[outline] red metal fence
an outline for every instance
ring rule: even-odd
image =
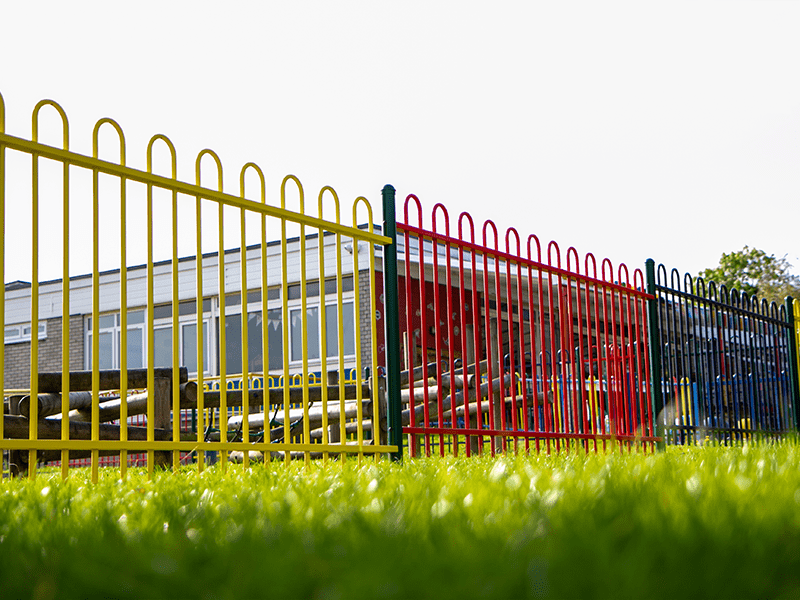
[[[488,220],[478,233],[470,215],[462,212],[457,221],[457,235],[452,235],[449,215],[442,203],[433,207],[431,229],[424,228],[419,198],[410,194],[404,203],[404,220],[397,223],[398,237],[399,313],[405,371],[402,376],[403,433],[408,435],[410,453],[493,453],[513,449],[557,450],[578,444],[587,449],[609,444],[653,446],[655,439],[650,391],[650,370],[647,341],[647,298],[642,271],[634,270],[632,282],[626,265],[620,265],[616,272],[607,258],[599,266],[593,254],[585,255],[582,268],[577,251],[570,246],[563,258],[557,243],[551,241],[544,251],[536,235],[528,236],[524,255],[520,236],[513,227],[505,233],[503,248],[495,224]],[[408,213],[416,207],[417,224],[413,226]]]

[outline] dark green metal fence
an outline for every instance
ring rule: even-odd
[[[791,299],[784,305],[772,303],[696,278],[657,266],[649,259],[646,266],[648,290],[655,298],[650,301],[650,333],[653,397],[661,435],[669,445],[713,442],[730,443],[756,438],[775,437],[797,429],[797,409],[796,344]]]

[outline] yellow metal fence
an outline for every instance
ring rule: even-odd
[[[12,425],[18,429],[20,416],[4,414],[0,420],[1,449],[26,453],[31,477],[36,475],[37,451],[60,451],[63,476],[67,476],[69,452],[90,452],[93,478],[97,478],[100,452],[120,452],[121,476],[125,475],[127,453],[147,453],[150,472],[165,451],[177,467],[181,452],[196,452],[198,467],[203,469],[205,451],[219,451],[223,463],[228,452],[253,450],[289,458],[292,452],[302,452],[307,461],[311,452],[373,454],[397,450],[381,442],[377,425],[371,434],[363,428],[363,386],[355,385],[358,430],[349,444],[341,417],[339,441],[330,442],[328,415],[335,403],[342,416],[345,412],[345,378],[334,386],[321,385],[322,443],[312,443],[308,419],[313,370],[323,374],[333,369],[377,372],[376,246],[390,241],[373,230],[372,208],[364,197],[354,199],[351,224],[342,223],[338,196],[331,187],[321,188],[316,203],[316,215],[306,213],[303,186],[295,176],[287,175],[280,185],[278,205],[268,202],[265,173],[252,161],[240,169],[238,194],[224,190],[221,159],[211,150],[202,150],[195,159],[195,183],[178,179],[177,151],[168,137],[154,134],[147,145],[145,171],[126,164],[126,140],[122,129],[113,119],[101,118],[92,131],[92,156],[72,152],[66,112],[54,101],[42,100],[33,109],[31,140],[5,133],[5,105],[0,94],[0,210],[3,226],[3,242],[0,246],[0,277],[5,283],[7,262],[19,253],[30,253],[30,398],[40,397],[39,337],[35,327],[42,319],[40,269],[43,260],[60,262],[61,281],[49,282],[49,290],[60,285],[61,357],[60,412],[48,418],[60,422],[60,439],[42,439],[38,401],[30,402],[26,436],[9,439]],[[84,317],[87,327],[81,335],[91,372],[91,431],[87,439],[70,439],[70,387],[71,315],[81,311],[71,265],[75,231],[72,191],[75,177],[91,176],[91,221],[80,225],[91,243],[91,299]],[[128,427],[120,427],[117,440],[100,434],[101,364],[108,361],[99,329],[107,306],[117,315],[116,367],[119,373],[119,423],[128,423],[130,348],[141,341],[144,345],[141,360],[147,373],[146,439],[128,440]],[[290,435],[291,385],[282,385],[283,437],[275,443],[268,434],[256,445],[249,421],[253,344],[261,347],[262,372],[275,358],[274,347],[281,346],[280,367],[269,371],[286,382],[299,377],[304,415],[302,435]],[[206,441],[203,436],[208,415],[204,401],[212,382],[219,391],[219,414],[228,415],[228,380],[226,318],[232,292],[240,311],[240,355],[241,413],[245,421],[241,441]],[[159,349],[171,354],[170,411],[170,439],[157,439],[155,310],[162,290],[155,291],[156,280],[170,282],[167,306],[173,321],[169,347]],[[23,204],[30,217],[29,248],[8,247],[6,232],[21,227],[8,212],[6,165],[11,154],[27,156],[32,173],[27,197],[14,197],[15,212]],[[180,367],[195,364],[197,426],[196,439],[181,439],[179,417],[186,387],[180,378]],[[61,148],[39,142],[39,122],[42,111],[55,111],[61,122]],[[248,334],[250,292],[261,290],[261,338],[255,343]],[[145,231],[131,226],[129,199],[134,191],[146,199]],[[118,139],[118,160],[100,159],[100,131],[112,130]],[[41,234],[40,222],[43,215],[60,220],[60,244]],[[128,254],[134,240],[146,242],[146,265],[131,266]],[[208,328],[215,328],[217,375],[209,382]],[[60,169],[58,202],[40,197],[40,186],[53,187],[52,165]],[[347,308],[352,311],[354,352],[345,356]],[[177,323],[188,298],[194,302],[194,317],[182,331]],[[16,331],[6,320],[7,300],[4,286],[0,290],[0,329]],[[302,337],[302,357],[290,357],[290,328]],[[169,173],[156,174],[154,156],[156,149],[168,155]],[[131,312],[140,307],[145,317],[140,334],[133,329]],[[352,277],[352,309],[344,302],[343,289],[346,277]],[[373,387],[373,424],[384,419]],[[194,256],[179,256],[179,243],[194,242]],[[111,284],[107,283],[109,253],[118,258]],[[131,276],[145,271],[144,299]],[[0,381],[5,381],[5,348],[0,344]],[[290,312],[290,289],[299,291],[299,305]],[[216,318],[208,318],[207,298],[214,297]],[[280,326],[271,332],[267,322],[274,310]],[[235,225],[226,225],[225,212],[238,211]],[[266,399],[261,410],[266,428],[271,405]],[[286,208],[289,194],[300,202],[298,210]],[[358,213],[367,215],[367,227],[358,227]],[[172,231],[168,236],[158,235],[156,224]],[[203,186],[204,177],[211,176],[217,185]],[[273,288],[276,296],[271,307],[268,293]],[[258,187],[246,190],[246,179]],[[336,401],[328,398],[337,386]],[[229,243],[232,228],[237,243]],[[45,161],[49,178],[41,173]],[[238,268],[238,282],[230,279]],[[159,252],[169,257],[157,262]],[[298,233],[290,240],[289,229]],[[109,200],[108,188],[116,190]]]

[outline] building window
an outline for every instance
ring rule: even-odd
[[[97,333],[99,337],[99,366],[100,370],[119,369],[121,365],[121,321],[119,312],[114,314],[99,315]],[[145,349],[144,318],[145,314],[143,310],[128,311],[126,354],[128,369],[143,368],[144,364]],[[86,361],[87,369],[92,369],[92,347],[94,331],[92,317],[86,319]]]
[[[290,359],[294,362],[302,360],[304,347],[307,352],[307,359],[312,361],[320,359],[321,345],[319,330],[319,306],[307,307],[305,317],[307,334],[303,337],[303,316],[301,308],[290,310]],[[328,304],[325,308],[325,335],[326,357],[336,358],[339,354],[338,304]],[[355,336],[354,303],[350,302],[342,302],[343,355],[346,357],[355,355]]]
[[[197,305],[195,300],[189,300],[178,303],[178,343],[179,365],[186,367],[190,375],[195,375],[197,371]],[[154,344],[154,367],[172,367],[173,329],[172,304],[154,306],[153,338]],[[204,299],[202,304],[203,310],[202,323],[203,373],[210,376],[212,342],[209,332],[211,321],[211,299]]]
[[[19,324],[17,325],[10,325],[5,327],[4,336],[4,344],[11,344],[31,341],[31,336],[32,328],[30,324]],[[39,323],[38,328],[38,339],[46,339],[46,323]]]
[[[240,374],[242,370],[242,339],[241,314],[227,314],[225,321],[226,333],[226,375]],[[261,310],[248,312],[247,327],[248,365],[248,372],[253,373],[263,372],[263,330],[264,324]],[[282,369],[283,346],[282,333],[282,317],[280,309],[270,309],[268,313],[268,369]]]

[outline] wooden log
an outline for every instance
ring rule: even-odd
[[[4,434],[6,439],[28,439],[29,429],[29,420],[21,416],[9,415],[4,415]],[[61,439],[61,423],[55,420],[43,419],[38,422],[38,439]],[[91,440],[91,423],[69,421],[69,438],[76,440]],[[119,440],[120,425],[99,424],[99,440]],[[147,441],[147,427],[128,426],[128,439],[132,441]],[[167,430],[155,429],[154,440],[171,440],[171,432]]]
[[[401,387],[408,387],[410,380],[410,374],[412,370],[408,369],[400,372],[400,383]],[[423,366],[419,366],[413,369],[413,376],[415,381],[420,381],[423,376]],[[427,369],[429,377],[435,377],[436,375],[437,362],[432,362],[427,364]]]
[[[120,419],[122,401],[118,398],[99,403],[99,422],[115,421]],[[147,414],[148,394],[145,392],[128,396],[127,401],[127,413],[128,417]],[[180,398],[180,409],[196,408],[197,402],[196,398],[197,390],[196,382],[191,381],[181,385]],[[85,422],[91,422],[91,404],[88,407],[70,411],[69,416],[70,420]],[[54,420],[61,420],[61,413],[49,417]]]
[[[340,422],[338,418],[334,424],[329,419],[328,430],[329,428],[328,437],[329,443],[338,443],[341,438],[341,433]],[[339,372],[335,370],[327,372],[327,384],[329,387],[333,386],[338,387],[339,383]]]
[[[155,378],[154,383],[152,407],[153,409],[153,419],[152,424],[156,429],[165,430],[170,432],[170,439],[172,438],[171,425],[171,391],[172,383],[170,379],[164,378]],[[171,467],[171,453],[168,451],[156,451],[154,454],[154,465],[165,468]]]
[[[323,406],[315,405],[309,408],[309,426],[313,428],[322,427]],[[248,422],[251,430],[264,428],[264,414],[261,412],[249,415]],[[349,419],[357,417],[358,401],[347,401],[345,408],[344,418]],[[340,412],[340,405],[329,403],[327,413],[329,421],[334,420],[338,423]],[[243,415],[233,415],[228,420],[228,428],[235,430],[243,426]],[[289,412],[289,421],[293,422],[304,417],[304,408],[292,408]],[[371,400],[367,398],[362,401],[362,415],[367,418],[372,416]],[[284,411],[279,411],[275,414],[274,421],[282,425],[284,421]],[[272,418],[269,413],[267,418]]]
[[[61,450],[41,450],[37,452],[37,460],[44,463],[61,461]],[[91,458],[91,450],[71,450],[69,453],[69,460],[78,460]],[[98,453],[100,457],[115,456],[119,456],[121,451],[115,450],[104,450],[100,449]],[[196,441],[196,437],[187,432],[182,432],[181,437],[181,441]],[[27,466],[28,452],[22,452],[23,457],[22,461]],[[129,451],[128,454],[141,454],[138,452],[133,452]],[[211,441],[219,441],[218,439]],[[140,453],[145,455],[145,452]]]
[[[38,395],[38,417],[41,419],[61,412],[61,394],[57,393],[43,393]],[[91,408],[92,402],[92,392],[82,391],[70,392],[68,401],[70,410],[75,410],[85,408]],[[30,418],[30,404],[31,400],[30,396],[23,396],[19,402],[19,414],[27,418]]]
[[[464,391],[449,395],[441,400],[443,412],[449,410],[455,400],[456,406],[460,403],[463,405]],[[507,374],[502,381],[499,377],[494,379],[491,383],[491,389],[493,394],[500,398],[502,389],[510,384],[511,376]],[[419,420],[424,414],[424,404],[414,406],[414,422],[419,424]],[[402,422],[405,426],[411,423],[411,408],[402,411]],[[490,386],[488,382],[481,385],[479,393],[481,398],[487,396],[490,390]],[[438,407],[436,401],[428,403],[429,412],[435,414]],[[470,397],[476,397],[474,390]],[[496,405],[495,410],[498,409]]]
[[[451,378],[448,376],[446,381],[442,381],[440,385],[436,385],[424,387],[422,386],[418,387],[415,382],[413,393],[415,402],[420,402],[425,400],[426,392],[429,400],[437,397],[443,393],[448,393],[451,389],[451,383],[454,383],[457,389],[464,389],[464,382],[462,376],[455,376]],[[401,402],[408,403],[410,399],[412,391],[410,388],[401,390]],[[474,376],[468,376],[468,387],[474,387]]]
[[[346,434],[357,434],[359,423],[356,421],[345,423],[345,428]],[[310,433],[311,439],[322,439],[323,428],[312,429]],[[362,422],[363,431],[372,431],[373,427],[373,422],[370,420],[366,420]],[[336,442],[328,442],[331,443],[342,443],[338,441]]]
[[[61,372],[39,373],[39,393],[60,393],[62,389],[61,380],[62,376]],[[92,391],[92,371],[74,371],[69,373],[69,391]],[[100,378],[99,390],[118,390],[120,386],[120,370],[102,370],[99,372]],[[148,369],[129,369],[127,373],[128,377],[128,389],[139,389],[147,387],[147,377]],[[156,378],[166,378],[172,380],[172,368],[155,368],[154,372]],[[179,370],[179,383],[186,383],[188,379],[188,369],[182,366]]]
[[[220,390],[203,391],[204,404],[205,408],[218,408],[220,404]],[[269,405],[283,406],[284,398],[283,388],[273,388],[268,390]],[[264,405],[264,389],[259,389],[249,390],[248,397],[249,405],[257,407]],[[228,390],[226,395],[228,407],[242,406],[242,390]],[[289,388],[289,403],[303,403],[303,388]],[[322,386],[309,386],[309,400],[313,402],[322,401]],[[345,399],[356,399],[358,384],[346,384],[345,389]],[[328,401],[339,401],[339,386],[327,386]],[[361,384],[362,398],[369,397],[369,384]]]

